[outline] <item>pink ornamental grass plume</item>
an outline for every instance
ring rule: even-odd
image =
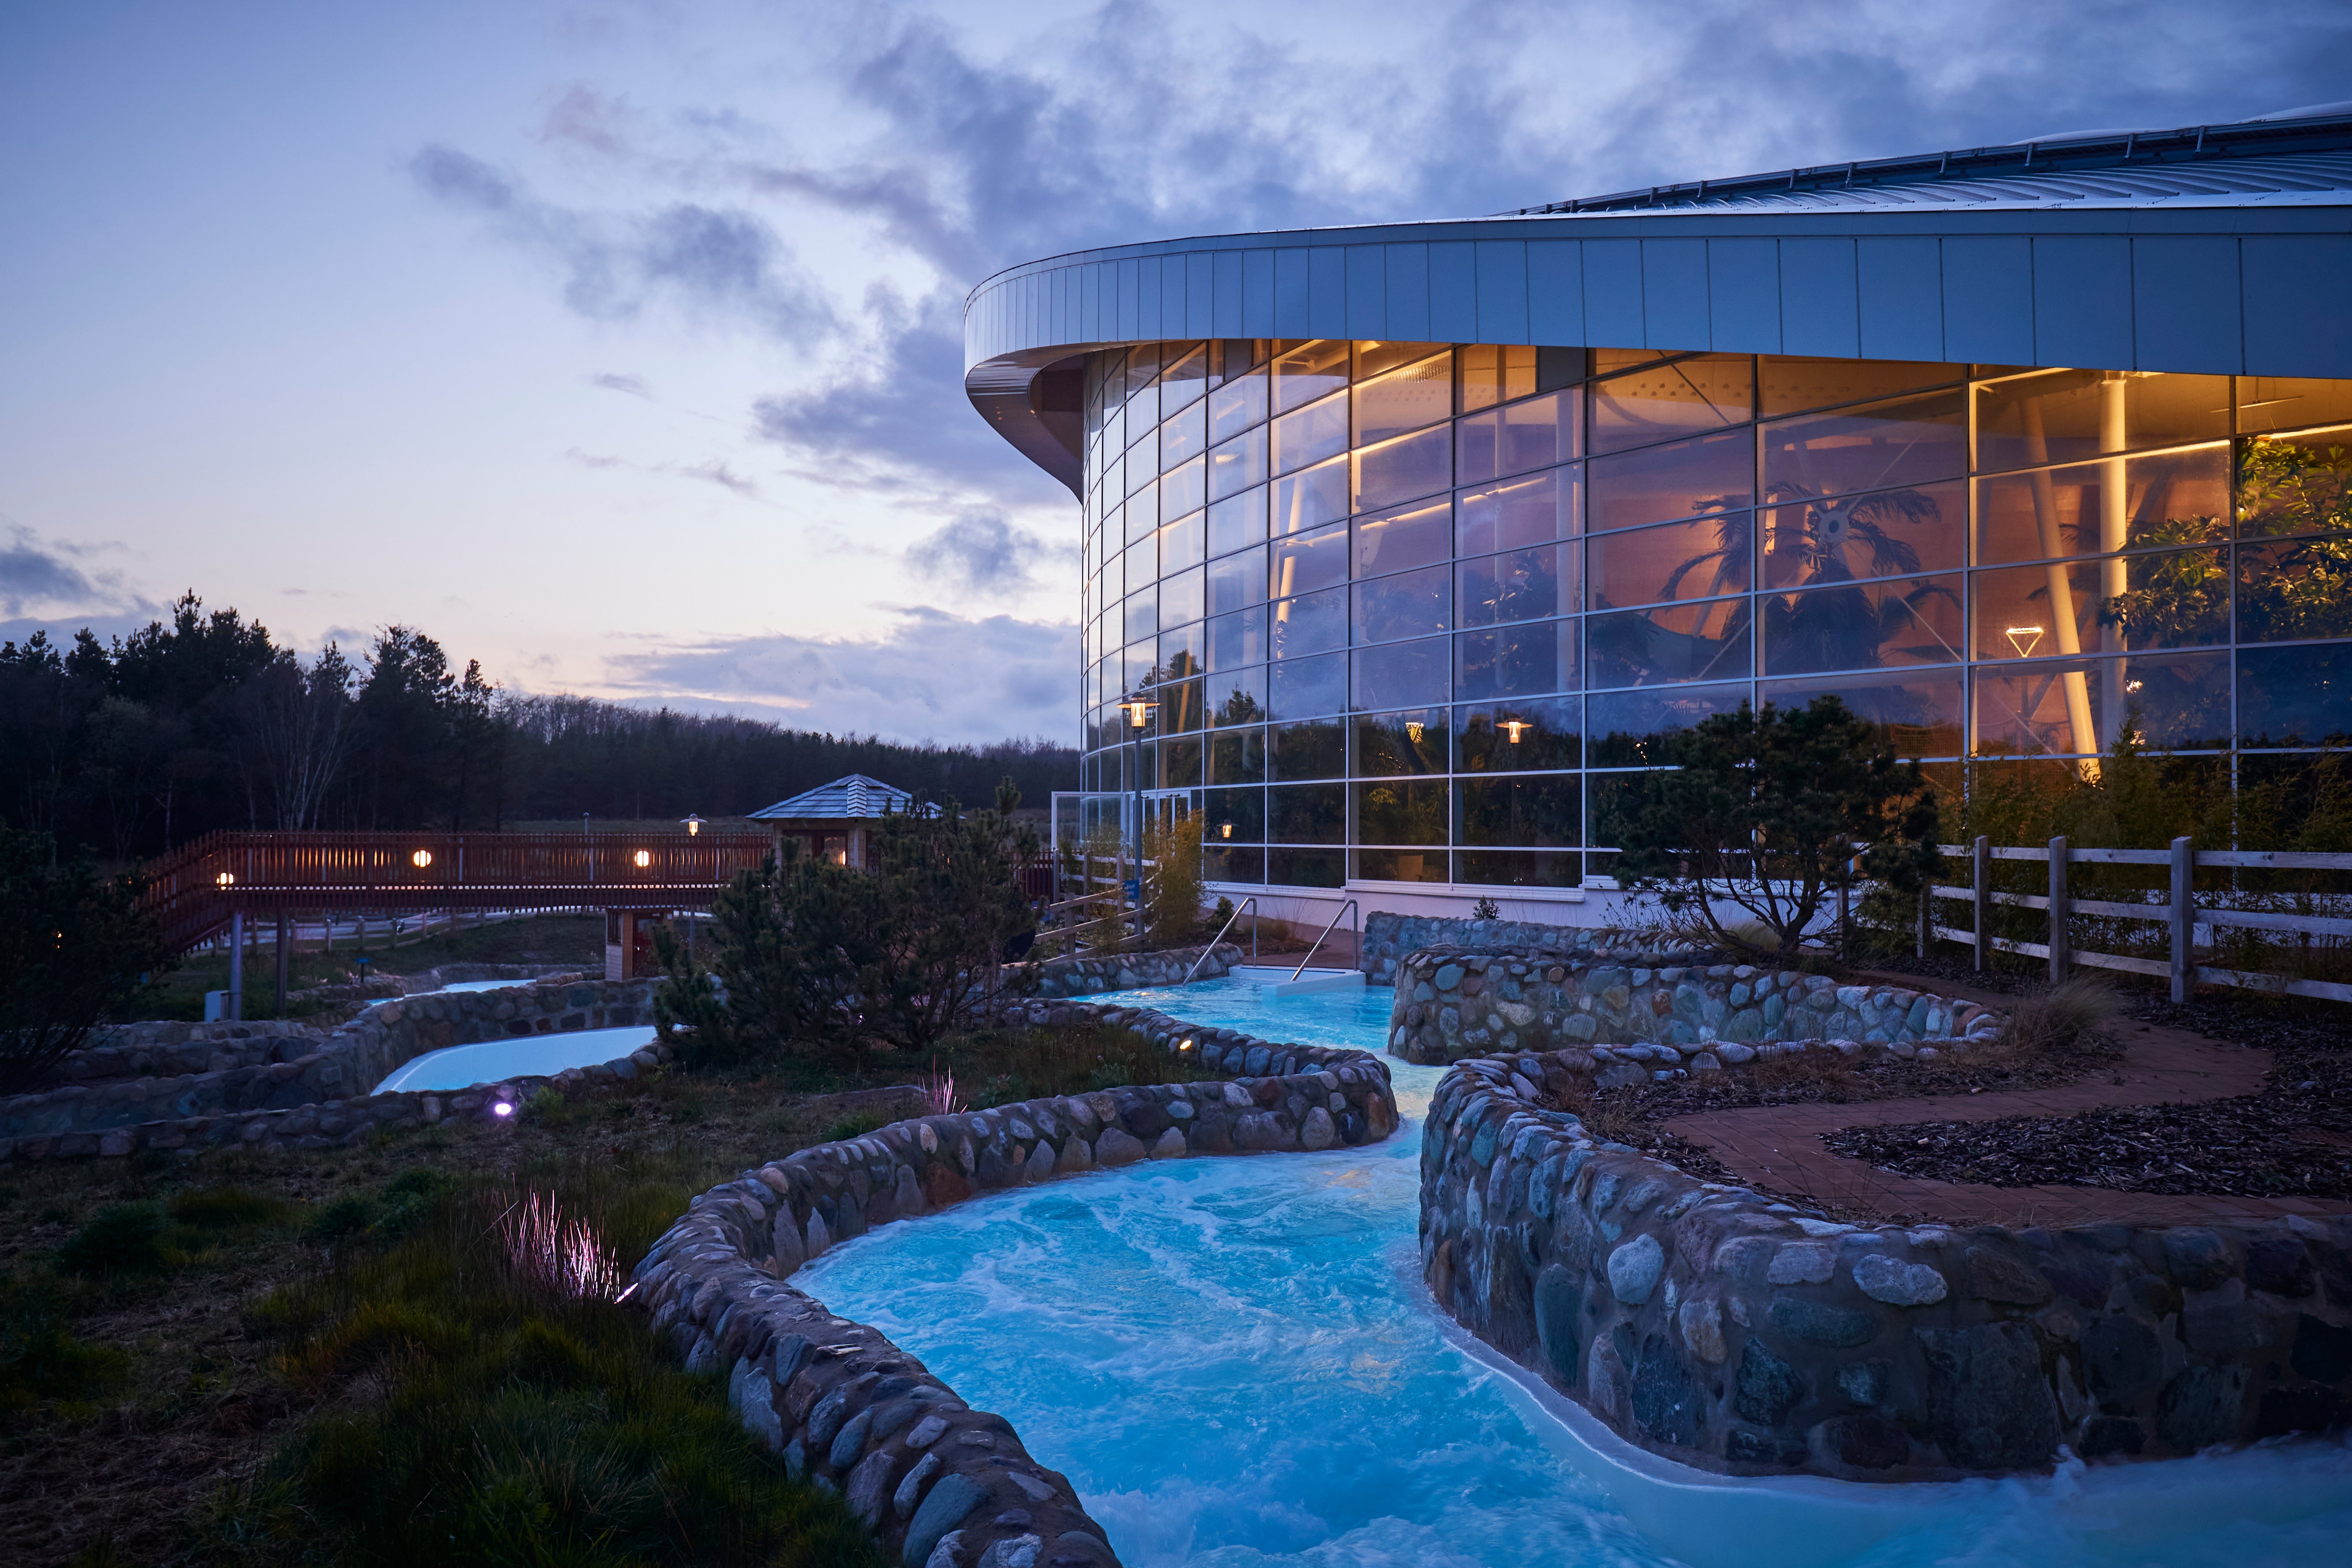
[[[531,1191],[508,1205],[496,1224],[519,1275],[539,1288],[562,1298],[618,1300],[627,1293],[621,1267],[584,1219],[565,1216],[552,1196]]]
[[[926,1087],[926,1095],[930,1114],[950,1114],[961,1111],[965,1106],[955,1097],[955,1081],[952,1071],[943,1076],[939,1073],[936,1056]]]

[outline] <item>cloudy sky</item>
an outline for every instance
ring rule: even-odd
[[[2352,12],[2337,3],[1388,3],[857,4],[0,0],[0,637],[43,626],[124,630],[186,587],[262,618],[283,641],[362,645],[385,622],[415,624],[511,687],[755,712],[801,725],[946,740],[1075,734],[1076,505],[983,427],[961,395],[961,299],[997,267],[1087,245],[1198,233],[1469,215],[1634,185],[2095,128],[2205,123],[2352,95]]]

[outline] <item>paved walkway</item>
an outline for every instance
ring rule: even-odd
[[[2005,1187],[1905,1176],[1831,1153],[1822,1137],[1845,1128],[1931,1121],[1979,1121],[2011,1116],[2056,1118],[2109,1107],[2200,1101],[2244,1095],[2258,1090],[2272,1063],[2269,1051],[2221,1043],[2185,1029],[2125,1021],[2123,1058],[2071,1085],[2052,1089],[1832,1104],[1779,1106],[1695,1113],[1668,1120],[1665,1129],[1711,1152],[1745,1182],[1887,1216],[1928,1216],[1952,1222],[2061,1227],[2110,1221],[2152,1225],[2256,1221],[2342,1212],[2345,1203],[2323,1200],[2173,1195],[2066,1185]],[[2015,999],[1987,991],[1973,997],[2003,1006]],[[1938,992],[1967,995],[1971,989],[1935,981]]]

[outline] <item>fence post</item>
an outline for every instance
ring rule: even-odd
[[[2066,979],[2070,959],[2068,940],[2069,912],[2067,858],[2067,839],[2061,835],[2049,840],[2048,916],[2048,974],[2052,984]]]
[[[2194,911],[2192,888],[2195,854],[2192,837],[2181,837],[2170,841],[2170,993],[2172,1001],[2181,1004],[2189,999],[2194,959],[2193,950]]]
[[[1979,973],[1989,968],[1991,947],[1991,925],[1990,844],[1989,836],[1978,836],[1972,845],[1972,887],[1974,898],[1974,967]]]
[[[1931,912],[1932,877],[1924,885],[1919,894],[1916,942],[1916,956],[1923,961],[1927,956]]]

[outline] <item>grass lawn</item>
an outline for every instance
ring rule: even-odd
[[[532,1105],[511,1126],[430,1129],[350,1149],[302,1153],[208,1152],[187,1165],[153,1158],[0,1167],[0,1563],[338,1564],[491,1561],[538,1563],[865,1563],[869,1549],[841,1504],[794,1482],[732,1422],[720,1384],[677,1371],[631,1306],[563,1297],[513,1263],[496,1221],[522,1194],[541,1193],[589,1224],[624,1271],[698,1192],[751,1166],[872,1124],[841,1118],[813,1093],[916,1079],[914,1059],[876,1051],[855,1062],[798,1059],[722,1072],[664,1071],[631,1098]],[[934,1055],[978,1104],[1128,1084],[1205,1079],[1128,1031],[1090,1028],[952,1037]]]

